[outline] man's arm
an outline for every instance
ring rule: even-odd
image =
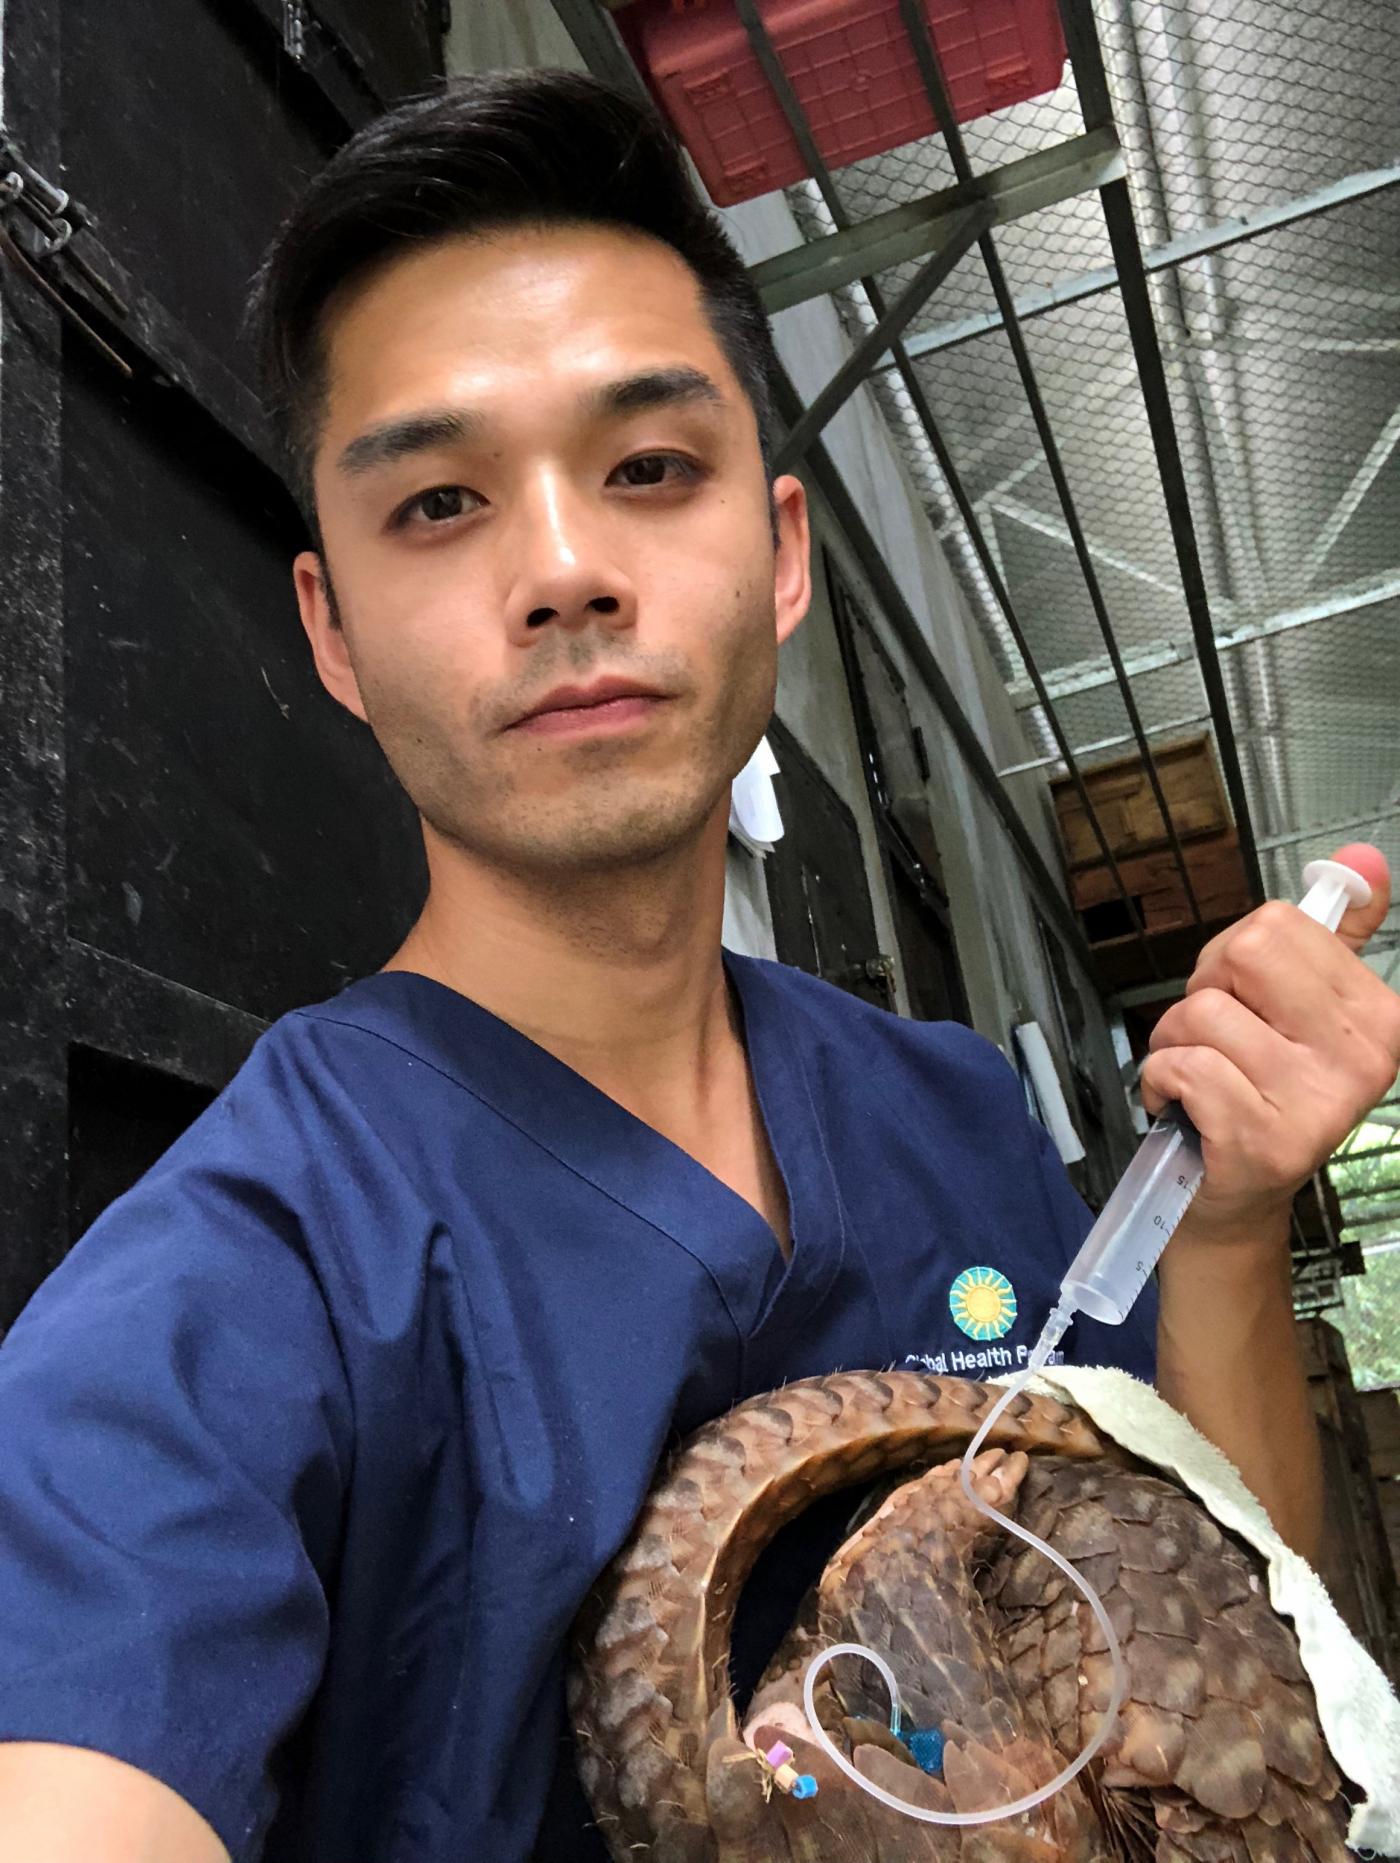
[[[167,1159],[105,1213],[34,1295],[0,1346],[0,1858],[50,1863],[217,1863],[250,1856],[277,1809],[278,1754],[302,1719],[322,1675],[329,1628],[324,1575],[334,1562],[353,1447],[353,1415],[341,1349],[289,1199],[273,1172],[290,1151],[269,1143],[257,1175],[247,1155],[282,1104],[250,1094],[221,1101]]]
[[[1172,1100],[1182,1103],[1202,1136],[1206,1179],[1161,1261],[1158,1382],[1164,1396],[1232,1459],[1287,1541],[1315,1562],[1321,1549],[1323,1513],[1319,1440],[1308,1396],[1291,1304],[1289,1233],[1292,1196],[1393,1084],[1400,1061],[1400,1000],[1356,956],[1389,909],[1389,877],[1384,858],[1373,848],[1352,845],[1337,854],[1373,884],[1371,905],[1350,910],[1334,936],[1290,906],[1274,902],[1249,915],[1205,946],[1183,998],[1159,1019],[1142,1072],[1144,1106],[1153,1113]]]
[[[229,1863],[229,1854],[204,1819],[165,1784],[105,1754],[45,1743],[0,1743],[0,1827],[5,1855],[38,1863],[190,1863]]]
[[[1316,1566],[1322,1552],[1323,1506],[1320,1447],[1293,1313],[1287,1220],[1272,1235],[1241,1238],[1232,1246],[1192,1253],[1186,1237],[1180,1254],[1168,1249],[1160,1275],[1157,1384],[1162,1396],[1226,1454],[1263,1505],[1283,1539]]]

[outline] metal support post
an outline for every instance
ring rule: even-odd
[[[896,364],[997,601],[1033,682],[1041,677],[972,505],[966,494],[926,398],[900,343],[891,348]],[[838,230],[851,225],[845,208],[798,99],[769,36],[755,0],[735,0],[739,19]],[[1053,706],[1046,704],[1045,716],[1133,930],[1142,944],[1149,969],[1160,975],[1158,961],[1136,901],[1128,889]],[[885,315],[885,300],[875,279],[866,277],[861,282],[877,319]],[[991,236],[984,232],[979,243],[984,252]]]
[[[1263,899],[1265,891],[1240,760],[1214,634],[1184,472],[1139,240],[1126,181],[1115,181],[1101,189],[1101,200],[1121,288],[1123,305],[1139,375],[1200,670],[1215,727],[1218,751],[1246,870],[1255,899]],[[1113,122],[1112,108],[1090,0],[1060,0],[1062,18],[1086,127]]]
[[[991,223],[991,210],[983,202],[962,208],[945,225],[943,246],[927,260],[897,299],[887,309],[805,411],[779,447],[774,462],[774,474],[792,469],[815,437],[851,395],[867,378],[875,362],[889,350],[938,285],[943,282]]]
[[[1022,386],[1053,481],[1081,574],[1117,681],[1124,707],[1196,926],[1205,923],[1189,868],[1131,687],[1079,515],[993,237],[988,230],[978,245],[1003,318]],[[948,96],[936,48],[918,0],[899,0],[901,17],[917,59],[924,85],[959,182],[965,186],[975,185],[975,177]]]
[[[1318,837],[1332,837],[1400,818],[1400,798],[1392,797],[1371,812],[1302,828],[1262,839],[1258,844],[1261,852],[1292,846]]]
[[[947,222],[972,202],[967,188],[956,186],[894,208],[778,254],[752,268],[751,275],[770,315],[909,261],[945,244]],[[977,197],[991,208],[994,225],[1003,225],[1096,188],[1126,172],[1115,134],[1109,130],[1070,139],[1008,164],[980,178]],[[917,338],[910,343],[911,354],[919,347]]]
[[[816,439],[804,455],[804,469],[824,499],[867,580],[882,613],[937,706],[974,780],[997,812],[1028,873],[1039,902],[1087,971],[1090,959],[1083,931],[1008,793],[937,660],[918,621],[821,438]],[[779,416],[794,423],[801,415],[802,402],[786,371],[781,371],[774,386]]]
[[[1400,407],[1391,414],[1326,521],[1303,563],[1300,580],[1303,587],[1310,585],[1347,526],[1400,443]]]
[[[1373,1226],[1380,1223],[1391,1223],[1400,1218],[1400,1203],[1392,1203],[1381,1209],[1358,1216],[1351,1216],[1344,1214],[1344,1227],[1348,1232],[1360,1228]]]
[[[1348,176],[1308,195],[1178,236],[1143,253],[1144,269],[1149,275],[1168,271],[1181,264],[1209,256],[1277,230],[1400,186],[1400,164]],[[1014,309],[1023,322],[1117,288],[1121,277],[1115,265],[1078,274],[1056,284],[1027,291],[1014,299]],[[1000,310],[979,314],[911,337],[908,351],[914,359],[950,349],[1002,327]],[[1354,346],[1384,353],[1395,346],[1390,338],[1358,338]],[[1326,332],[1316,340],[1326,344]],[[1343,337],[1341,347],[1352,347]]]
[[[1350,1164],[1387,1157],[1394,1158],[1400,1165],[1400,1133],[1396,1138],[1388,1144],[1370,1148],[1356,1152],[1344,1152],[1335,1154],[1329,1162]]]
[[[1339,619],[1400,598],[1400,572],[1390,570],[1381,576],[1333,590],[1301,605],[1215,635],[1215,647],[1220,654],[1230,653],[1255,641],[1325,621]],[[1114,675],[1104,659],[1096,658],[1057,669],[1046,683],[1050,692],[1057,699],[1113,685]],[[1132,650],[1125,663],[1131,677],[1184,663],[1191,656],[1188,644],[1165,638]],[[1013,705],[1022,710],[1038,702],[1028,686],[1011,686],[1007,688]]]
[[[595,0],[552,0],[553,10],[570,36],[589,70],[622,90],[650,99],[645,84],[610,18]]]
[[[1284,727],[1269,724],[1250,726],[1236,732],[1240,738],[1265,736],[1284,731],[1290,739],[1299,740],[1314,736],[1335,742],[1336,734],[1334,727],[1314,724],[1301,724],[1291,721]],[[1211,723],[1208,712],[1196,712],[1147,727],[1149,737],[1170,736]],[[1400,737],[1348,731],[1346,739],[1349,748],[1380,749],[1394,754],[1400,752]],[[1119,734],[1076,747],[1076,756],[1083,757],[1123,748],[1133,741],[1130,734]],[[1056,766],[1060,759],[1051,755],[1028,760],[1002,768],[999,773],[1003,779],[1037,770]],[[1260,841],[1261,852],[1267,849],[1268,841]]]

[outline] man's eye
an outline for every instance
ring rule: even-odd
[[[461,516],[470,508],[468,501],[476,496],[462,486],[438,486],[418,495],[402,508],[400,519],[405,522],[420,516],[428,524],[439,524]]]
[[[638,456],[625,462],[617,468],[614,477],[630,488],[641,489],[690,481],[698,476],[697,469],[692,462],[679,455],[658,453]]]

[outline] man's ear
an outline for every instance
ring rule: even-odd
[[[795,475],[783,475],[774,481],[771,494],[776,528],[776,544],[774,568],[776,631],[779,644],[786,640],[807,614],[811,598],[810,545],[808,509],[804,485]]]
[[[334,614],[321,555],[311,551],[303,551],[293,561],[293,577],[301,622],[310,642],[317,671],[323,685],[332,696],[361,721],[368,722],[355,673],[349,656],[345,633]]]

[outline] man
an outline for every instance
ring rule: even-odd
[[[329,165],[283,230],[258,289],[272,401],[317,544],[293,565],[300,613],[327,690],[372,727],[421,814],[432,885],[421,919],[383,972],[274,1027],[221,1100],[86,1237],[34,1298],[0,1353],[0,1818],[6,1854],[69,1863],[433,1863],[530,1855],[555,1775],[567,1784],[562,1651],[576,1607],[627,1531],[668,1441],[747,1395],[796,1376],[970,1348],[948,1306],[960,1270],[989,1264],[1007,1283],[998,1331],[1010,1353],[1034,1339],[1085,1219],[999,1055],[966,1030],[903,1022],[783,968],[720,956],[728,788],[769,719],[777,650],[809,603],[803,487],[767,473],[766,329],[754,293],[658,125],[588,79],[549,73],[468,81],[380,120]],[[1143,1079],[1149,1104],[1180,1097],[1205,1136],[1208,1179],[1162,1270],[1158,1366],[1162,1389],[1233,1455],[1295,1543],[1311,1551],[1318,1529],[1317,1461],[1288,1307],[1289,1196],[1390,1082],[1400,1053],[1400,1005],[1336,938],[1276,905],[1218,939],[1161,1028]],[[1070,1353],[1153,1373],[1151,1296],[1121,1330],[1076,1326]],[[537,1854],[596,1855],[562,1789]],[[1345,929],[1355,946],[1385,911],[1384,886]]]

